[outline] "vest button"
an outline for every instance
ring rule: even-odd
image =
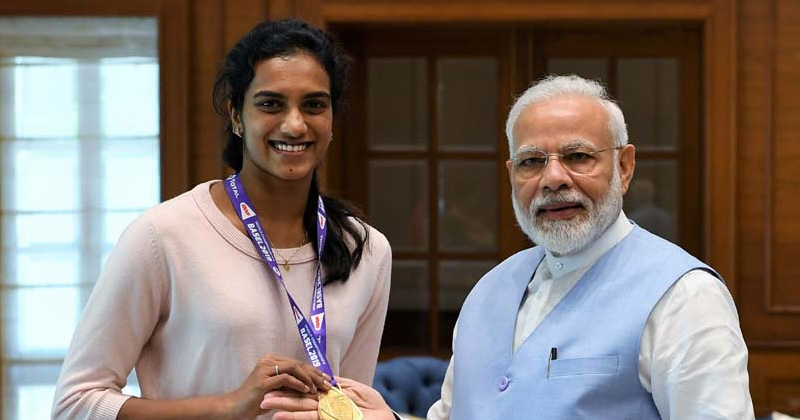
[[[500,381],[499,385],[499,389],[501,392],[506,390],[507,389],[509,384],[509,380],[507,376],[503,376]]]

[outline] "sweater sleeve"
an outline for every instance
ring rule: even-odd
[[[124,402],[130,397],[121,393],[127,378],[168,304],[168,285],[163,258],[149,211],[129,225],[120,238],[94,288],[73,337],[58,380],[52,411],[52,419],[57,420],[90,419],[95,420],[115,420]]]
[[[369,303],[359,319],[353,339],[343,356],[340,363],[340,375],[366,384],[371,385],[373,378],[383,332],[389,297],[391,270],[391,249],[386,238],[376,230],[372,230],[370,234],[371,250],[378,266],[377,277],[374,282],[375,285]]]

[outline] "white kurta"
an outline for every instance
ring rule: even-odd
[[[724,284],[705,270],[693,270],[681,277],[665,294],[653,310],[644,329],[639,354],[639,376],[642,386],[651,393],[662,420],[754,419],[747,367],[748,353],[740,328],[737,312],[731,296]],[[621,211],[618,218],[598,239],[576,254],[560,257],[547,253],[543,261],[536,270],[528,286],[517,316],[513,346],[514,352],[600,257],[628,235],[633,227]],[[449,420],[454,377],[452,357],[442,388],[441,399],[432,406],[427,415],[428,420]]]

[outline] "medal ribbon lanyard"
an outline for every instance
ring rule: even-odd
[[[327,218],[322,198],[317,196],[317,227],[316,238],[318,242],[318,260],[311,306],[311,318],[314,323],[309,323],[287,289],[267,236],[237,174],[233,174],[223,183],[229,198],[242,222],[249,236],[265,262],[277,278],[285,291],[292,309],[303,346],[309,363],[329,375],[332,385],[336,385],[332,370],[326,356],[326,323],[324,315],[324,299],[321,266],[321,257],[327,234]]]

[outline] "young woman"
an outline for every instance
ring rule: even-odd
[[[214,86],[215,107],[229,118],[228,140],[223,159],[237,173],[226,181],[209,181],[144,213],[123,234],[96,285],[74,337],[59,378],[53,410],[54,419],[270,419],[272,415],[259,407],[267,391],[284,389],[313,394],[329,390],[332,373],[371,383],[388,303],[391,252],[385,237],[361,221],[345,203],[320,194],[316,171],[332,139],[332,114],[340,109],[346,81],[346,62],[327,34],[297,19],[262,23],[246,34],[227,55]],[[124,396],[120,390],[135,366],[143,398]]]

